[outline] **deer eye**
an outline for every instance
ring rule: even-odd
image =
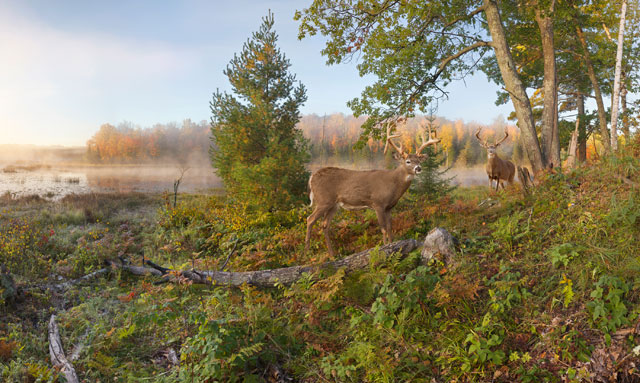
[[[411,164],[411,160],[406,160],[406,162],[405,160],[406,164]]]

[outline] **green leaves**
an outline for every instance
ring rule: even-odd
[[[630,323],[626,315],[628,310],[623,300],[625,294],[629,292],[629,286],[625,281],[618,277],[606,275],[602,275],[598,281],[595,288],[590,295],[592,301],[588,302],[586,306],[591,314],[592,323],[606,333],[610,334],[616,331],[620,326]]]
[[[356,116],[369,115],[368,121],[363,125],[362,137],[380,138],[382,133],[377,123],[387,118],[398,115],[412,115],[418,111],[426,112],[431,102],[446,95],[441,88],[457,77],[461,77],[473,71],[476,61],[489,47],[481,46],[468,52],[464,49],[482,41],[485,35],[478,26],[477,16],[479,12],[477,3],[457,0],[448,1],[396,2],[384,0],[352,1],[315,0],[309,8],[296,12],[296,19],[301,22],[299,38],[320,33],[328,37],[323,53],[330,65],[358,59],[358,69],[361,76],[374,75],[377,81],[365,88],[360,98],[352,99],[348,104]]]
[[[290,63],[276,46],[277,36],[273,30],[274,20],[273,15],[269,14],[258,31],[244,44],[242,52],[232,59],[224,72],[233,88],[234,95],[215,91],[211,104],[211,127],[214,143],[211,156],[214,167],[224,182],[228,193],[242,202],[248,203],[265,211],[288,207],[304,198],[308,176],[304,165],[310,158],[307,142],[295,126],[300,119],[299,109],[307,99],[305,86],[296,81],[294,74],[289,73]]]
[[[552,263],[553,267],[557,267],[561,263],[565,268],[569,262],[578,256],[581,249],[579,246],[574,245],[571,243],[563,243],[563,244],[555,246],[548,250],[547,253]]]

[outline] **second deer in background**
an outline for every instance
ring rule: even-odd
[[[487,149],[487,159],[486,170],[490,183],[490,188],[493,188],[493,180],[497,181],[495,189],[497,191],[500,184],[504,190],[505,188],[503,181],[507,181],[509,184],[513,183],[515,172],[515,166],[511,161],[502,159],[498,156],[496,151],[498,146],[507,139],[509,133],[505,131],[505,136],[500,141],[490,144],[480,138],[479,134],[482,128],[478,128],[475,135],[481,146]]]

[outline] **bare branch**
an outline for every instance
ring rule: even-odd
[[[480,6],[470,13],[462,17],[455,19],[452,21],[448,23],[443,26],[442,31],[444,32],[445,29],[463,20],[472,18],[476,16],[478,14],[484,11],[485,7],[484,6]]]
[[[79,383],[79,381],[73,366],[67,359],[64,353],[59,333],[58,327],[55,320],[56,318],[55,314],[51,316],[48,327],[49,341],[49,348],[51,360],[53,365],[60,370],[68,383]]]

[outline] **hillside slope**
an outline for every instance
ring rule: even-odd
[[[638,165],[635,160],[618,160],[592,168],[579,169],[567,175],[551,174],[527,197],[516,188],[493,195],[485,187],[461,188],[435,201],[409,194],[393,211],[395,238],[421,238],[436,225],[449,230],[459,241],[453,263],[446,265],[441,261],[419,266],[418,250],[405,257],[373,254],[369,268],[346,276],[343,269],[305,276],[292,285],[266,289],[195,285],[190,283],[158,283],[159,277],[137,277],[118,270],[62,291],[32,288],[16,300],[0,302],[0,376],[6,381],[55,381],[58,373],[50,367],[45,328],[51,312],[57,312],[63,344],[82,381],[287,381],[435,381],[530,382],[553,381],[638,381],[638,346],[640,223],[640,197],[635,186],[615,175],[624,174],[637,179]],[[313,233],[311,254],[303,254],[306,208],[261,215],[221,197],[184,196],[175,208],[160,198],[144,196],[70,197],[55,205],[41,200],[2,201],[1,259],[19,285],[28,286],[75,278],[101,268],[104,259],[127,259],[139,265],[143,257],[173,269],[198,269],[244,271],[321,262],[328,259],[319,229]],[[331,225],[339,253],[350,254],[382,243],[374,212],[340,212]]]

